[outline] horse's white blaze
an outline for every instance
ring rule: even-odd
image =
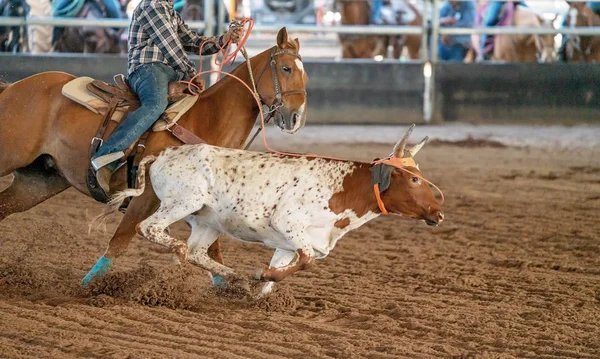
[[[304,70],[302,61],[299,59],[295,59],[294,61],[298,69],[301,73],[304,73]]]
[[[304,103],[298,108],[297,113],[298,119],[300,119],[304,118],[306,106],[306,103]],[[299,120],[298,120],[295,125],[291,132],[295,132],[299,130],[303,124],[303,121]]]

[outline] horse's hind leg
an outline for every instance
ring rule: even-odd
[[[0,192],[0,221],[12,214],[25,211],[63,191],[71,186],[52,166],[54,161],[48,156],[41,156],[31,164],[25,167],[17,169],[13,172],[14,176],[12,183],[4,191]]]

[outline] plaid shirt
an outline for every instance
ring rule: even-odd
[[[211,38],[203,37],[188,28],[178,13],[174,10],[172,0],[142,0],[134,11],[129,29],[128,70],[128,75],[132,74],[140,65],[155,62],[161,62],[171,67],[177,72],[179,80],[188,79],[196,75],[195,65],[187,58],[186,51],[198,53],[200,45],[207,39],[218,41],[222,46],[222,38]],[[219,52],[219,47],[213,43],[207,43],[203,48],[203,55],[210,55]]]

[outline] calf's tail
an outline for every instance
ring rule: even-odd
[[[93,218],[88,229],[89,234],[94,226],[98,227],[103,226],[110,215],[118,211],[118,210],[127,197],[138,197],[144,192],[146,183],[145,180],[146,166],[154,162],[157,158],[157,156],[147,156],[140,161],[137,173],[137,182],[139,187],[124,190],[117,193],[113,196],[107,204],[107,208],[99,215]]]

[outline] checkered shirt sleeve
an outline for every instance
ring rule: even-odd
[[[129,59],[133,64],[137,65],[161,60],[188,79],[196,75],[195,65],[188,59],[185,51],[199,51],[200,44],[208,39],[197,34],[188,28],[181,18],[166,1],[149,0],[143,0],[136,12],[131,24],[130,43],[139,43],[141,38],[149,37],[144,49],[136,51],[139,58]],[[202,55],[215,54],[220,48],[213,43],[209,43],[204,46]],[[218,37],[211,40],[219,41]]]

